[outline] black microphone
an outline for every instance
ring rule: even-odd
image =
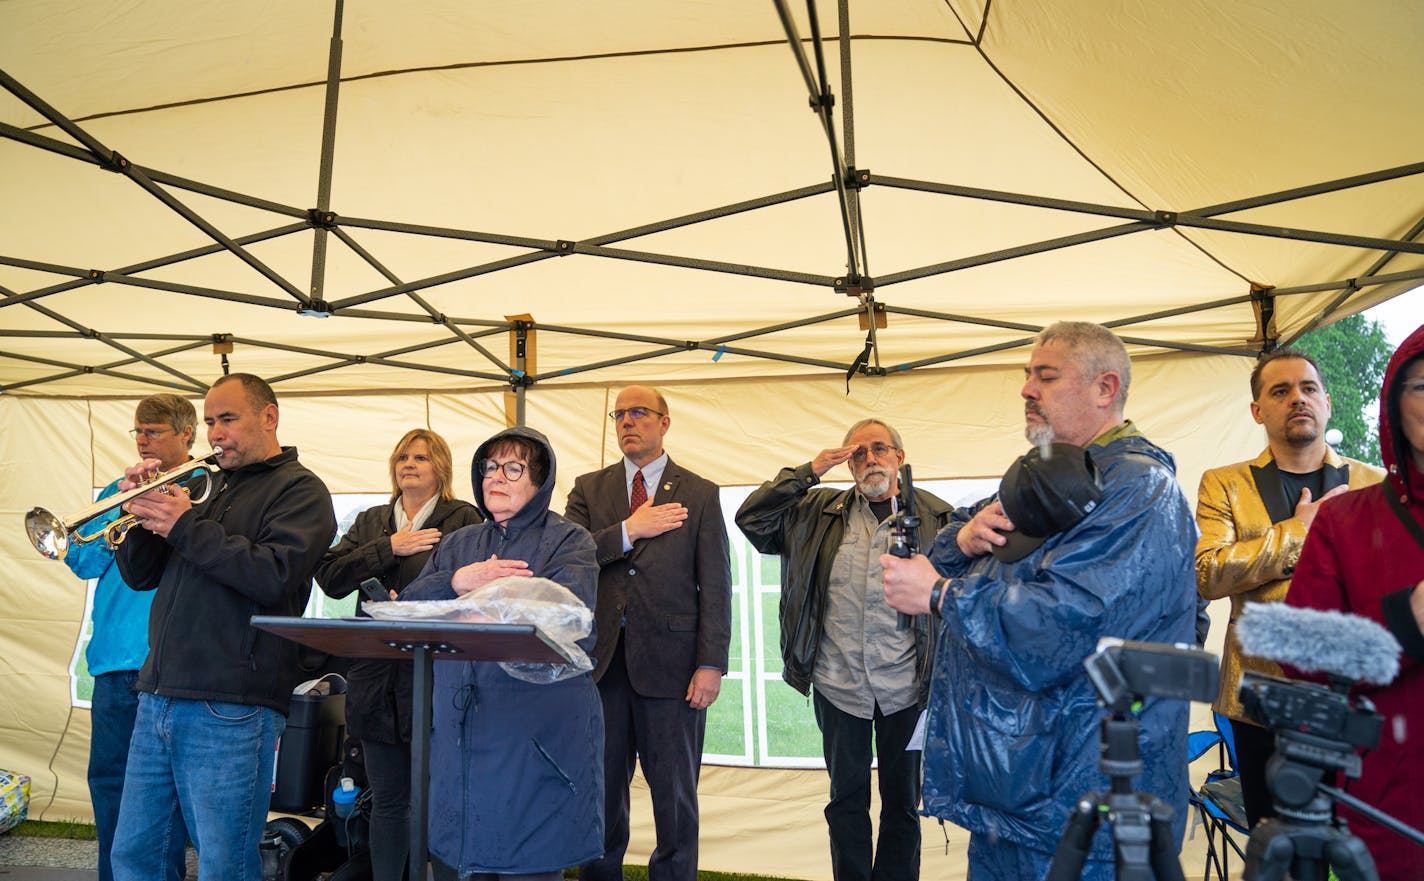
[[[1237,634],[1245,654],[1285,664],[1300,670],[1380,685],[1389,684],[1398,673],[1401,648],[1394,636],[1382,626],[1369,619],[1336,611],[1323,611],[1291,607],[1279,602],[1248,604],[1237,622]]]

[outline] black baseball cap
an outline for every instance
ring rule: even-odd
[[[991,546],[991,553],[1001,562],[1014,562],[1028,555],[1050,537],[1075,525],[1095,509],[1103,496],[1099,473],[1087,449],[1066,443],[1054,443],[1045,447],[1035,447],[1012,463],[1002,480],[998,497],[1006,514],[1016,528],[1003,534],[1008,540],[1004,546]]]

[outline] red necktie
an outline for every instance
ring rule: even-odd
[[[630,511],[635,511],[640,507],[647,502],[648,498],[643,474],[640,469],[634,476],[630,496]]]

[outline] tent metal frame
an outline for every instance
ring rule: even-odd
[[[773,0],[828,147],[833,171],[831,179],[580,240],[548,239],[338,215],[330,203],[341,74],[343,0],[334,0],[315,208],[304,209],[138,165],[103,143],[0,68],[0,85],[79,145],[0,122],[0,137],[121,174],[211,239],[208,245],[112,269],[66,266],[0,254],[0,264],[69,278],[25,293],[0,287],[0,310],[19,306],[37,311],[69,330],[29,331],[0,329],[3,338],[90,339],[101,343],[123,356],[103,363],[78,364],[0,349],[0,357],[53,366],[59,372],[0,388],[1,393],[94,373],[129,382],[202,393],[207,384],[172,367],[162,359],[216,343],[239,343],[326,359],[324,364],[267,379],[275,384],[360,363],[509,384],[522,422],[525,389],[541,382],[691,351],[727,353],[862,375],[888,375],[1031,345],[1039,326],[964,314],[907,308],[877,301],[876,289],[1016,258],[1148,231],[1197,229],[1319,243],[1383,252],[1367,271],[1355,277],[1273,290],[1250,285],[1246,294],[1108,321],[1109,327],[1124,328],[1168,317],[1251,303],[1256,304],[1257,334],[1251,345],[1227,348],[1124,335],[1125,343],[1156,349],[1253,356],[1280,345],[1270,321],[1276,297],[1339,291],[1309,324],[1312,329],[1332,317],[1353,295],[1370,286],[1424,279],[1424,269],[1384,273],[1397,253],[1424,254],[1424,216],[1401,240],[1225,220],[1225,215],[1424,173],[1421,162],[1183,211],[1138,209],[874,174],[856,165],[851,39],[838,39],[842,117],[839,141],[815,2],[807,2],[810,39],[801,38],[787,0]],[[653,264],[825,288],[856,301],[847,308],[708,339],[676,339],[564,325],[453,316],[441,312],[420,295],[421,291],[546,260],[573,255]],[[41,301],[56,294],[106,282],[312,315],[432,324],[442,332],[438,338],[390,350],[364,353],[320,349],[228,334],[107,333],[57,313]],[[1111,218],[1121,223],[872,277],[858,193],[871,185]],[[620,247],[617,243],[835,192],[847,256],[845,273],[825,275]],[[412,280],[401,279],[352,234],[357,229],[468,241],[520,249],[517,254]],[[890,314],[1001,329],[1010,335],[1001,343],[882,367],[876,317]],[[843,363],[732,344],[859,315],[867,335],[861,356]],[[642,351],[546,373],[526,373],[528,331],[597,338],[650,346]],[[161,281],[140,274],[225,252],[243,261],[281,294],[270,296]],[[230,237],[173,193],[176,189],[275,214],[291,222],[243,236]],[[306,292],[255,256],[248,246],[306,231],[313,232],[312,271]],[[388,285],[333,301],[324,299],[325,273],[332,238],[381,276]],[[403,357],[452,345],[472,349],[488,369],[460,369]],[[508,364],[480,341],[496,335],[509,335],[515,355]],[[421,310],[417,313],[362,308],[391,297],[405,297]],[[850,34],[849,0],[839,0],[839,33]],[[142,363],[163,375],[150,377],[123,370]],[[133,347],[141,342],[169,346],[146,352]]]

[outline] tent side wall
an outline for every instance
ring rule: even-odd
[[[21,525],[22,514],[37,503],[63,514],[76,510],[135,458],[128,436],[135,399],[0,398],[0,558],[7,576],[0,585],[0,700],[8,710],[0,720],[0,766],[33,777],[31,816],[38,819],[90,818],[85,775],[89,733],[88,711],[71,707],[68,667],[85,617],[85,585],[62,565],[41,559],[27,543]],[[783,466],[805,462],[823,448],[838,445],[848,424],[867,415],[880,415],[902,432],[918,480],[997,476],[1023,448],[1019,369],[964,369],[852,380],[848,396],[842,378],[685,383],[664,385],[673,420],[666,446],[680,463],[723,485],[755,485]],[[324,478],[334,493],[389,491],[387,461],[391,446],[407,428],[427,425],[447,437],[455,454],[457,494],[470,498],[469,457],[476,444],[504,424],[504,389],[454,394],[281,396],[281,442],[299,447],[304,462]],[[824,772],[717,769],[703,777],[703,866],[720,870],[769,872],[804,878],[830,877],[821,818]],[[1127,412],[1148,436],[1176,455],[1181,484],[1192,498],[1204,468],[1255,456],[1264,440],[1247,413],[1249,359],[1190,354],[1137,360]],[[528,392],[526,422],[550,435],[560,461],[555,506],[559,510],[575,476],[615,460],[619,454],[606,417],[617,388],[538,386]],[[631,854],[651,851],[651,822],[639,824]],[[1224,616],[1209,647],[1219,649]],[[943,842],[927,827],[927,846]]]

